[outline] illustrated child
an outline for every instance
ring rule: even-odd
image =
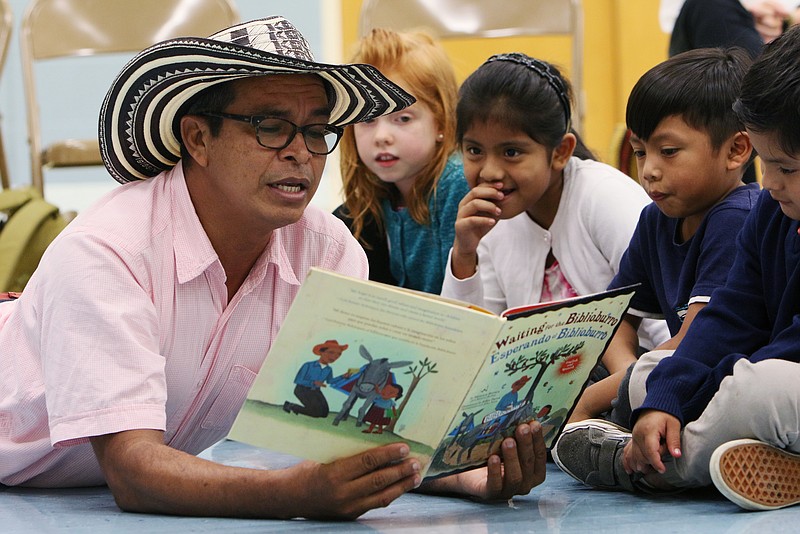
[[[365,416],[364,420],[370,423],[369,428],[362,431],[364,433],[372,433],[375,428],[374,433],[382,435],[384,427],[390,424],[392,419],[397,416],[396,404],[396,400],[402,397],[403,389],[401,385],[389,382],[380,390],[380,397],[376,398]]]
[[[303,405],[285,401],[282,409],[288,413],[302,414],[316,418],[326,418],[329,412],[329,407],[321,388],[326,387],[326,383],[331,383],[333,379],[333,372],[329,365],[336,361],[347,348],[348,344],[340,345],[336,340],[328,340],[313,347],[312,352],[320,358],[304,363],[299,370],[294,380],[295,386],[294,393]]]
[[[643,211],[631,242],[609,287],[616,288],[639,283],[629,311],[607,350],[606,357],[631,362],[635,361],[638,348],[636,329],[643,317],[664,317],[672,337],[657,349],[675,349],[698,313],[709,301],[714,290],[724,284],[733,261],[736,237],[759,194],[759,184],[744,185],[742,178],[751,158],[752,148],[750,140],[732,109],[740,89],[741,81],[752,60],[742,49],[709,48],[690,51],[671,58],[646,72],[633,88],[627,106],[627,123],[632,132],[631,142],[642,186],[654,202]],[[591,385],[585,390],[570,420],[575,421],[600,416],[610,410],[621,382],[625,382],[614,412],[606,417],[629,429],[630,409],[627,402],[626,369],[606,379]]]
[[[715,291],[710,301],[698,314],[675,351],[657,351],[643,355],[634,367],[629,390],[634,411],[632,435],[602,420],[586,421],[565,430],[556,448],[560,464],[575,478],[593,486],[615,489],[658,491],[714,485],[731,501],[748,510],[771,510],[800,503],[800,357],[800,131],[800,28],[794,27],[768,45],[743,78],[740,95],[734,107],[763,163],[763,190],[737,238],[735,258],[724,285]]]
[[[515,407],[518,403],[518,393],[530,379],[526,374],[511,384],[510,391],[505,394],[496,405],[496,410],[504,410]]]
[[[456,234],[441,294],[475,304],[496,312],[512,307],[604,291],[618,270],[620,260],[627,247],[642,209],[650,201],[642,188],[622,172],[596,161],[571,127],[571,86],[554,66],[520,53],[493,55],[463,82],[459,94],[456,137],[462,149],[465,176],[471,188],[460,204],[455,225]],[[665,325],[656,326],[645,346],[651,347],[667,338]],[[604,362],[611,373],[628,366]]]
[[[453,68],[443,48],[424,32],[400,33],[384,29],[375,29],[362,40],[353,60],[373,65],[416,97],[417,102],[404,110],[346,129],[340,145],[341,167],[345,201],[334,213],[344,220],[366,251],[370,266],[370,279],[436,294],[440,292],[449,249],[452,245],[458,203],[468,190],[460,159],[455,152],[455,107],[457,87]]]

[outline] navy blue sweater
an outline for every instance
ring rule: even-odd
[[[661,361],[647,379],[647,395],[644,405],[633,413],[633,421],[643,409],[656,409],[672,414],[685,424],[698,418],[718,389],[722,379],[731,374],[735,363],[744,357],[753,363],[773,357],[800,363],[800,236],[798,232],[798,222],[784,215],[779,206],[766,191],[762,191],[755,206],[746,220],[737,240],[736,257],[725,285],[714,291],[710,302],[696,317],[674,355]],[[752,384],[768,394],[770,385]]]

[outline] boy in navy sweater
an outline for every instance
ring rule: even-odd
[[[647,71],[635,85],[628,100],[626,117],[641,184],[654,202],[644,208],[627,250],[621,259],[618,272],[609,285],[610,289],[639,284],[628,313],[604,355],[604,362],[617,362],[616,373],[587,387],[569,420],[573,422],[601,416],[611,409],[613,399],[619,396],[615,410],[604,417],[630,429],[630,408],[627,404],[626,371],[640,355],[637,331],[643,318],[666,319],[671,338],[655,348],[675,350],[698,312],[707,304],[713,291],[724,284],[733,261],[736,237],[758,196],[759,184],[743,184],[742,177],[751,160],[752,148],[750,140],[732,108],[740,92],[742,79],[753,61],[743,49],[694,49],[669,59]]]
[[[698,315],[676,351],[643,356],[635,366],[630,386],[634,425],[632,435],[600,420],[587,421],[564,432],[556,448],[570,475],[594,487],[658,492],[714,484],[726,497],[747,510],[770,510],[800,503],[800,372],[800,126],[800,27],[794,27],[767,47],[744,78],[739,99],[734,106],[763,162],[763,191],[738,236],[736,256],[725,285],[714,292],[711,301]]]

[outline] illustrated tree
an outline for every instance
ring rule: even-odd
[[[534,354],[530,356],[524,355],[520,355],[515,359],[506,363],[504,372],[510,376],[518,373],[527,371],[538,367],[538,371],[527,392],[524,400],[531,404],[533,399],[534,393],[545,372],[549,367],[557,362],[562,360],[566,363],[571,358],[575,358],[584,346],[584,340],[575,344],[567,343],[555,349],[551,352],[544,350],[539,350]]]
[[[393,432],[397,421],[405,408],[412,394],[421,380],[429,374],[433,374],[438,373],[435,362],[431,362],[427,356],[424,360],[420,360],[417,365],[411,366],[406,370],[404,374],[412,374],[412,379],[411,384],[404,395],[400,405],[397,410],[397,414],[386,429]]]

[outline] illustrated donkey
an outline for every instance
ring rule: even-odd
[[[479,414],[481,410],[469,413],[465,412],[462,412],[462,420],[456,429],[451,431],[450,435],[459,436],[471,430],[475,427],[475,416]]]
[[[357,399],[366,399],[358,412],[356,426],[361,426],[367,412],[375,400],[380,394],[380,390],[390,379],[390,369],[404,367],[412,364],[414,362],[408,361],[389,362],[387,358],[374,359],[367,349],[361,344],[358,353],[370,363],[362,368],[358,377],[342,407],[332,424],[336,426],[348,417],[349,413]]]

